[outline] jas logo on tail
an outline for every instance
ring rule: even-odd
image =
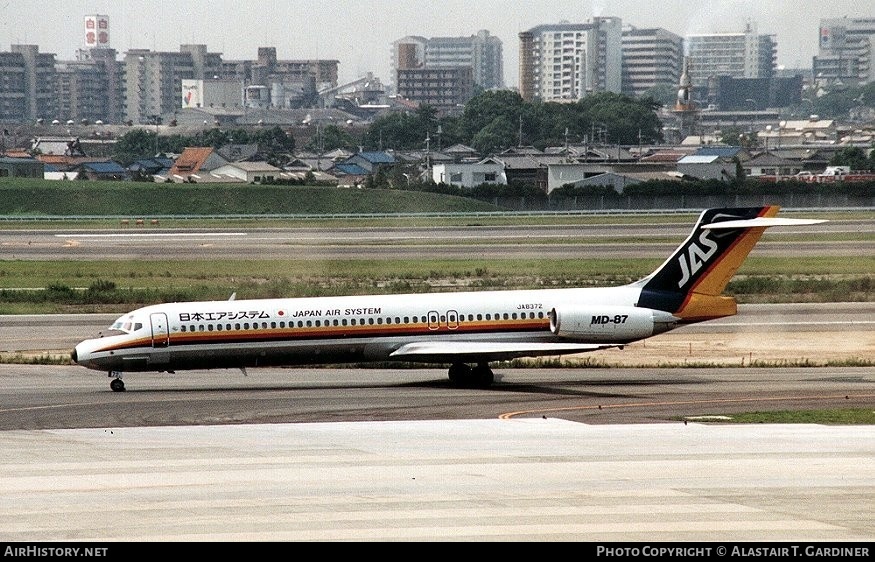
[[[708,238],[709,231],[703,230],[700,235],[698,240],[698,244],[694,241],[688,246],[686,254],[681,253],[678,260],[682,275],[677,287],[683,288],[690,280],[718,251],[718,244],[714,241]]]

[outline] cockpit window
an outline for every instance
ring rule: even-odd
[[[143,323],[134,321],[131,317],[124,317],[115,321],[109,329],[113,331],[120,331],[126,333],[131,333],[139,330],[143,327]]]

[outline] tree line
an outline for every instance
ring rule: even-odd
[[[470,146],[483,155],[495,154],[514,146],[533,146],[537,148],[592,142],[627,145],[662,142],[662,125],[657,115],[660,103],[650,98],[635,99],[621,94],[599,93],[572,103],[525,102],[518,93],[510,91],[482,91],[469,101],[460,115],[441,117],[433,106],[423,105],[413,112],[398,112],[379,117],[360,134],[336,125],[324,126],[318,136],[301,148],[312,151],[325,152],[340,148],[356,152],[360,146],[367,150],[439,150],[455,144]],[[281,166],[296,147],[293,131],[274,126],[255,130],[241,128],[229,129],[211,128],[194,135],[160,135],[148,129],[137,129],[120,136],[112,157],[124,165],[161,153],[179,153],[186,147],[257,143],[266,160]]]

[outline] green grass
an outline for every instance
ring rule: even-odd
[[[875,425],[875,408],[857,408],[850,409],[807,410],[718,414],[709,414],[689,416],[684,419],[701,423],[742,424],[812,424],[835,425]]]
[[[241,184],[179,184],[75,181],[52,181],[16,179],[0,181],[0,215],[37,217],[47,215],[74,216],[141,216],[150,217],[166,215],[220,215],[224,214],[257,215],[361,213],[408,213],[493,211],[500,209],[491,204],[467,198],[412,191],[394,191],[298,186],[268,186]]]
[[[99,261],[61,262],[33,261],[0,261],[0,314],[95,312],[115,312],[157,302],[200,300],[225,300],[234,292],[239,299],[288,297],[306,297],[363,294],[416,293],[436,291],[527,289],[621,285],[644,276],[661,263],[656,259],[604,259],[582,260],[543,259],[500,260],[440,260],[259,260],[256,268],[251,260]],[[824,257],[803,259],[761,258],[748,260],[726,290],[742,302],[778,302],[872,301],[875,297],[875,258],[849,259]]]

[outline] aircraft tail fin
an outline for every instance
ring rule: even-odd
[[[667,311],[687,322],[692,322],[734,315],[737,308],[735,298],[721,295],[725,288],[761,237],[767,227],[814,224],[826,221],[799,219],[777,218],[778,205],[746,208],[716,208],[703,211],[690,235],[664,263],[651,274],[633,285],[642,287],[638,306]]]

